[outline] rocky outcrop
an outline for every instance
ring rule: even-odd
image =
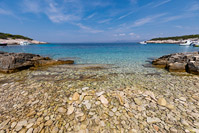
[[[2,43],[6,43],[8,45],[20,45],[20,42],[29,42],[31,44],[47,44],[47,42],[43,42],[35,40],[31,40],[21,39],[13,39],[9,38],[7,39],[0,39],[1,44]]]
[[[171,72],[186,72],[199,75],[199,52],[190,52],[188,53],[180,53],[172,54],[164,56],[161,57],[152,61],[152,64],[157,67],[164,68]]]
[[[59,60],[53,60],[48,57],[43,57],[38,55],[26,53],[14,53],[0,52],[0,72],[5,73],[11,73],[19,71],[26,69],[39,67],[46,66],[54,65],[69,64],[74,64],[74,61],[72,60],[65,60],[67,61]]]

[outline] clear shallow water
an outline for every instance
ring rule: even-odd
[[[136,43],[82,43],[74,44],[76,43],[69,44],[71,43],[63,44],[65,43],[60,43],[54,44],[56,43],[52,44],[33,45],[25,46],[14,46],[0,47],[0,51],[13,52],[21,52],[37,54],[44,56],[48,56],[54,59],[66,58],[69,57],[74,58],[75,62],[78,64],[84,64],[88,63],[97,64],[114,64],[121,67],[130,69],[134,69],[136,67],[141,67],[141,65],[146,63],[147,58],[159,57],[168,54],[179,52],[185,52],[198,51],[199,49],[199,48],[193,47],[181,46],[173,44],[151,44],[143,45]]]

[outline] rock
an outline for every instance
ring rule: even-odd
[[[84,91],[89,89],[89,87],[83,87],[82,90]]]
[[[102,94],[99,98],[99,99],[104,106],[107,106],[108,105],[108,101]]]
[[[58,127],[54,127],[51,132],[52,133],[58,133],[59,130]]]
[[[166,69],[170,72],[185,72],[186,71],[186,67],[187,63],[182,63],[176,62],[174,63],[170,63],[166,65]]]
[[[89,110],[91,107],[91,103],[87,103],[85,104],[87,109]]]
[[[8,123],[10,120],[9,119],[5,121],[0,124],[0,130],[4,128]]]
[[[18,122],[16,127],[20,127],[25,126],[28,124],[27,121],[28,120],[25,120]]]
[[[187,126],[189,126],[188,122],[186,120],[182,119],[181,120],[182,125]]]
[[[152,64],[157,67],[159,67],[166,68],[168,71],[173,72],[185,72],[185,71],[189,73],[196,74],[198,75],[199,73],[199,52],[191,52],[187,53],[179,53],[167,55],[161,57],[152,61]]]
[[[175,109],[174,105],[170,104],[166,104],[166,107],[171,110]]]
[[[73,94],[72,100],[75,101],[79,100],[80,95],[76,92]]]
[[[11,128],[14,128],[16,126],[17,122],[13,122],[11,125]]]
[[[25,133],[33,133],[33,128],[29,128],[31,129],[27,129],[29,130]]]
[[[95,94],[98,96],[98,97],[104,94],[106,92],[102,91]]]
[[[199,75],[199,61],[195,62],[197,61],[191,61],[187,63],[187,70],[186,68],[187,72],[194,74]]]
[[[73,113],[75,108],[74,109],[73,105],[72,105],[68,107],[67,115],[69,115]]]
[[[163,98],[159,98],[157,102],[158,104],[162,106],[166,106],[167,103],[165,99]]]
[[[151,124],[156,123],[158,123],[162,121],[158,118],[154,117],[155,118],[147,117],[147,123]]]
[[[57,60],[53,60],[47,57],[43,57],[38,55],[25,53],[14,53],[0,52],[0,72],[7,73],[11,73],[23,70],[28,69],[32,67],[37,67],[53,65],[70,64],[74,64],[74,61],[70,60],[65,61]]]
[[[53,122],[52,120],[48,120],[45,124],[47,126],[51,126]]]
[[[33,110],[34,111],[30,111],[27,115],[27,117],[28,117],[32,116],[36,114],[37,113]]]
[[[138,105],[142,105],[142,103],[140,99],[138,98],[134,98],[134,102]]]
[[[66,109],[62,107],[60,107],[56,110],[61,113],[65,113],[66,111]]]
[[[177,129],[176,129],[172,127],[171,129],[170,127],[170,132],[173,133],[178,133]]]

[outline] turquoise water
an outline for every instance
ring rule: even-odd
[[[123,66],[123,67],[136,64],[139,68],[139,65],[144,64],[147,59],[148,58],[159,57],[168,54],[179,52],[183,52],[198,51],[199,49],[199,48],[193,47],[181,46],[174,44],[151,44],[143,45],[136,43],[77,43],[79,44],[71,43],[73,44],[67,43],[68,44],[60,43],[56,43],[58,44],[52,43],[54,44],[31,45],[27,46],[12,46],[2,47],[1,46],[0,51],[15,52],[21,52],[37,54],[44,56],[48,56],[54,59],[58,59],[62,58],[73,59],[75,60],[76,64],[84,64],[88,63],[97,64],[114,64],[118,66]]]

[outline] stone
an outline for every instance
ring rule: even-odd
[[[171,110],[175,109],[175,106],[171,104],[166,104],[166,107]]]
[[[11,125],[11,128],[14,128],[17,124],[17,122],[13,122]]]
[[[68,107],[67,115],[69,115],[73,113],[75,108],[74,109],[73,105],[72,105]]]
[[[27,117],[28,117],[32,116],[36,114],[37,113],[33,110],[34,111],[30,111],[27,115]]]
[[[170,131],[172,133],[178,133],[177,129],[176,129],[172,127],[171,126]]]
[[[174,63],[170,63],[166,65],[166,69],[170,72],[185,72],[186,71],[186,67],[187,63],[182,63],[176,62]]]
[[[29,128],[26,133],[33,133],[33,128]]]
[[[72,100],[75,101],[79,100],[80,95],[76,92],[73,94]]]
[[[0,124],[0,130],[4,128],[8,123],[10,120],[9,119],[5,121]]]
[[[58,133],[59,130],[58,127],[54,127],[51,132],[52,133]]]
[[[57,60],[53,60],[48,57],[43,57],[38,55],[26,53],[14,53],[0,52],[0,72],[6,73],[10,73],[17,72],[23,70],[28,69],[32,67],[37,67],[53,65],[70,64],[74,64],[74,61],[70,60],[65,61]]]
[[[134,98],[134,102],[138,105],[142,105],[142,103],[140,99],[138,98]]]
[[[151,124],[156,123],[158,123],[162,121],[158,118],[154,117],[155,118],[147,117],[147,123]]]
[[[99,97],[100,96],[104,94],[106,92],[102,91],[101,92],[97,92],[96,95],[97,96]]]
[[[157,102],[158,104],[162,106],[166,106],[167,103],[165,99],[163,98],[159,98]]]
[[[188,122],[184,119],[181,119],[181,121],[182,125],[187,126],[189,126]]]
[[[108,105],[108,101],[102,94],[99,98],[99,99],[104,106],[107,106]]]
[[[29,124],[27,122],[27,120],[24,120],[22,121],[21,121],[17,123],[17,127],[27,126],[25,125]]]
[[[53,122],[52,120],[48,120],[45,124],[47,126],[51,126]]]
[[[89,87],[83,87],[82,90],[84,91],[89,89]]]
[[[60,107],[56,110],[61,113],[65,113],[66,111],[66,109],[62,107]]]
[[[89,110],[91,107],[91,103],[87,103],[85,104],[87,109]]]

